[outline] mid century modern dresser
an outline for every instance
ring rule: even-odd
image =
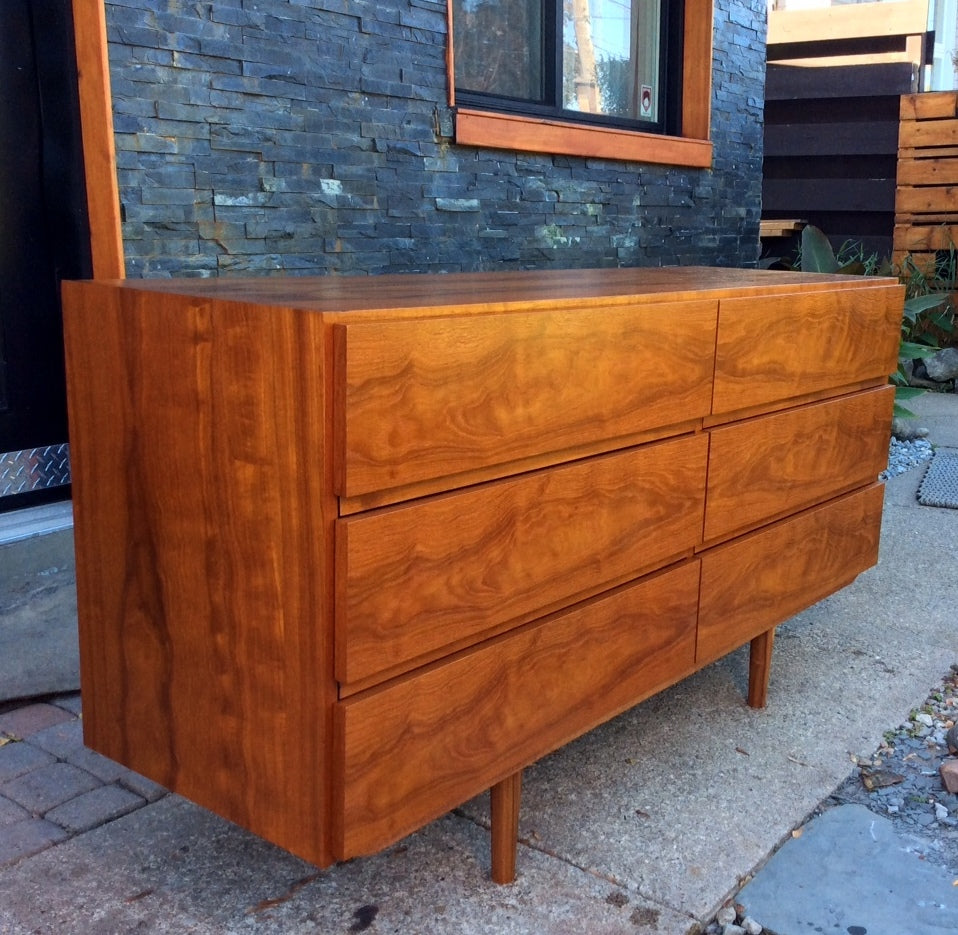
[[[775,626],[853,579],[877,559],[893,388],[903,294],[895,280],[706,268],[67,283],[64,290],[85,737],[90,746],[318,865],[377,851],[487,788],[493,790],[493,874],[512,879],[521,770],[540,757],[743,644],[751,643],[749,704],[764,705]]]

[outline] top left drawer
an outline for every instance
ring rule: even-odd
[[[354,497],[458,477],[444,486],[456,486],[497,474],[498,466],[541,458],[557,452],[588,453],[634,442],[636,435],[699,419],[709,412],[717,312],[715,300],[692,301],[340,323],[334,326],[335,358],[334,403],[336,494]]]

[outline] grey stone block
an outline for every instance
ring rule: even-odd
[[[16,708],[4,714],[0,714],[0,733],[19,739],[30,737],[45,729],[62,722],[76,720],[72,714],[54,705],[43,703],[35,703]]]
[[[55,823],[71,833],[81,833],[120,817],[146,804],[145,799],[118,785],[109,785],[93,789],[70,800],[48,811],[45,816],[46,820]]]
[[[131,770],[127,770],[118,780],[121,784],[135,794],[151,803],[156,801],[168,794],[168,790],[161,785]]]
[[[91,774],[104,783],[112,783],[128,772],[127,768],[85,746],[72,751],[67,759],[69,763]]]
[[[70,720],[60,723],[31,735],[30,743],[61,759],[66,759],[77,750],[83,746],[82,729],[82,723],[79,719],[71,718]]]
[[[5,827],[0,839],[0,866],[25,858],[38,853],[67,838],[68,834],[60,827],[42,819],[27,819]]]
[[[8,743],[0,747],[0,786],[7,782],[31,771],[55,762],[55,758],[48,753],[26,742],[17,743]]]
[[[68,763],[55,762],[18,777],[0,786],[0,793],[36,815],[40,815],[57,806],[100,785],[99,781],[92,775]]]
[[[0,828],[30,818],[29,813],[19,805],[3,796],[0,796]]]

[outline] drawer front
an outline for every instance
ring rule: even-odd
[[[447,647],[457,648],[504,624],[526,620],[688,555],[701,536],[707,449],[706,435],[695,435],[632,449],[375,512],[337,520],[336,655],[337,679],[348,684],[396,667],[412,668],[417,658]]]
[[[342,759],[334,786],[334,812],[339,819],[335,845],[338,859],[375,852],[611,717],[689,673],[693,664],[698,562],[692,561],[488,642],[449,661],[336,705],[335,730]]]
[[[724,298],[720,303],[712,414],[724,413],[887,376],[896,369],[903,301],[903,287],[895,285],[762,297]]]
[[[336,399],[335,408],[337,494],[350,497],[445,477],[627,436],[705,416],[709,411],[717,303],[712,300],[638,306],[418,319],[388,322],[341,324],[334,326]]]
[[[824,402],[816,403],[712,430],[709,457],[709,476],[706,503],[705,542],[712,542],[822,501],[837,494],[875,481],[887,462],[891,420],[895,391],[891,385]]]
[[[844,586],[877,562],[884,486],[878,483],[701,554],[702,580],[696,659],[697,665],[704,665],[722,656]]]

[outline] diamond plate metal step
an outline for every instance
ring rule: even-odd
[[[71,482],[69,447],[67,443],[4,453],[0,453],[0,497],[7,496],[63,486]]]

